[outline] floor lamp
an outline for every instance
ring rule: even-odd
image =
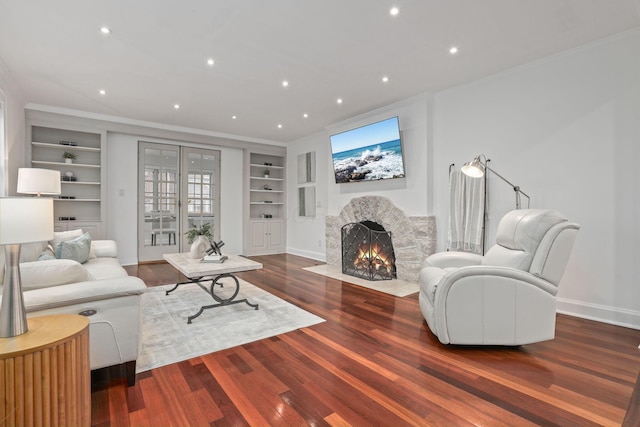
[[[479,178],[483,176],[486,170],[490,171],[512,187],[515,193],[516,199],[516,210],[521,208],[521,194],[527,198],[527,209],[530,205],[530,197],[525,193],[521,191],[520,187],[513,184],[493,169],[488,166],[489,159],[488,161],[485,155],[481,154],[472,159],[474,161],[467,162],[461,167],[461,171],[468,176],[475,178]]]
[[[19,197],[10,197],[8,198],[0,198],[0,245],[5,245],[5,270],[2,300],[0,307],[0,338],[7,338],[27,333],[28,329],[22,291],[19,264],[21,244],[46,241],[53,239],[53,199],[49,198]]]

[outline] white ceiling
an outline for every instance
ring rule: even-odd
[[[417,94],[447,88],[598,39],[640,26],[640,0],[181,0],[0,0],[0,56],[29,103],[44,105],[275,141],[287,142],[323,130],[325,126]],[[109,26],[113,33],[105,36],[98,31],[103,24]],[[395,4],[401,12],[391,17],[388,9]],[[460,48],[455,57],[447,51],[453,44]],[[205,65],[209,56],[217,61],[213,67]],[[108,91],[105,96],[98,95],[99,88]],[[286,89],[281,85],[284,79],[290,82]],[[380,81],[386,74],[389,83]]]

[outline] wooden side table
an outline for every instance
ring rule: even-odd
[[[0,426],[30,426],[35,425],[90,426],[91,420],[89,347],[89,319],[78,315],[64,314],[38,317],[28,319],[29,331],[25,334],[10,338],[0,338]]]

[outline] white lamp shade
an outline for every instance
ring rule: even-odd
[[[61,194],[61,180],[60,171],[36,168],[18,168],[18,177],[17,192],[21,194],[32,194],[53,195],[57,195]]]
[[[475,178],[481,178],[484,174],[484,167],[477,156],[473,161],[467,162],[461,167],[461,171],[466,175]]]
[[[0,245],[28,243],[46,241],[53,239],[53,199],[49,198],[13,197],[7,198],[0,198]]]

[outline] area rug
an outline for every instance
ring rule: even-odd
[[[302,268],[305,270],[360,286],[400,297],[402,297],[413,294],[419,291],[419,284],[396,279],[392,280],[370,281],[352,276],[348,275],[342,273],[341,268],[331,265],[326,264]]]
[[[214,299],[196,284],[183,285],[168,295],[164,293],[174,285],[147,288],[142,298],[143,308],[143,322],[141,351],[137,361],[137,373],[240,345],[281,334],[323,322],[323,319],[297,307],[239,278],[240,289],[237,299],[247,298],[252,304],[259,304],[258,311],[244,303],[218,307],[206,310],[189,325],[186,318],[195,315],[202,305],[215,304]],[[225,299],[235,291],[235,284],[232,279],[226,278],[224,288],[216,287],[215,294]]]

